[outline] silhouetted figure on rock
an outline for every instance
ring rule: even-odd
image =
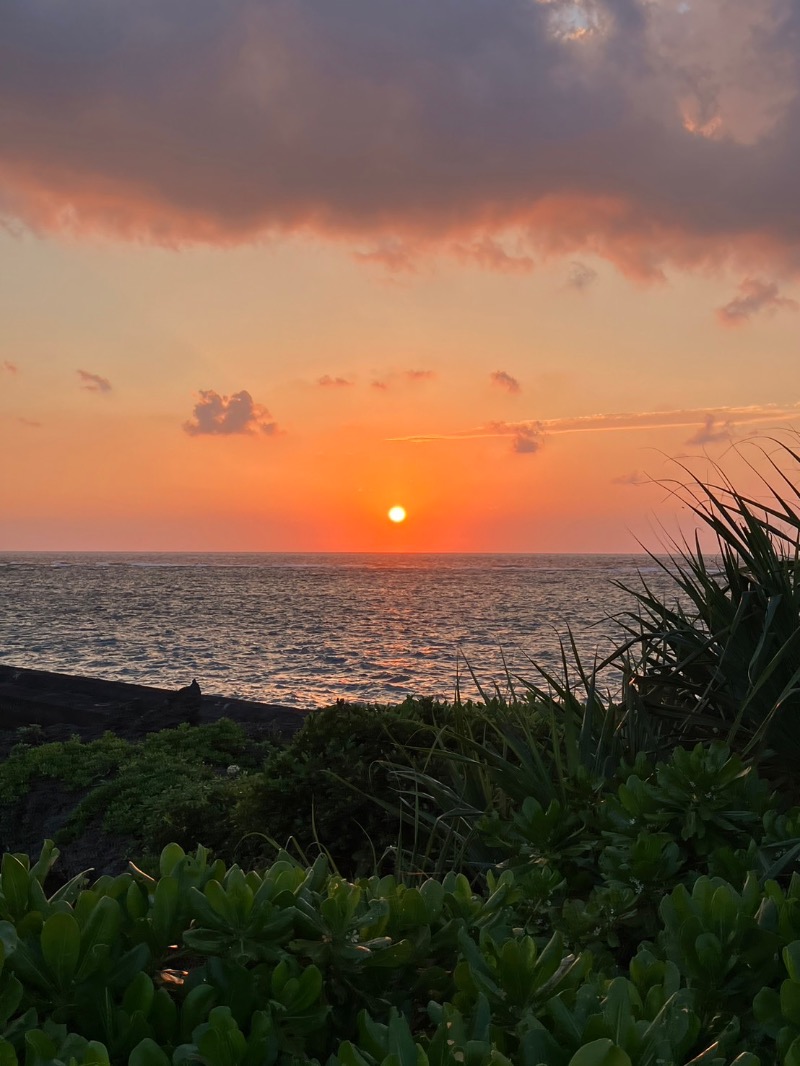
[[[202,699],[201,689],[195,678],[190,685],[180,688],[170,700],[170,706],[183,712],[184,721],[195,727],[199,722],[199,715]]]

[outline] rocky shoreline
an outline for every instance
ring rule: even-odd
[[[192,678],[187,678],[187,689],[175,690],[29,669],[0,664],[0,758],[4,757],[15,741],[15,733],[19,728],[34,725],[41,727],[43,740],[60,740],[73,735],[92,741],[108,730],[128,740],[140,739],[151,732],[188,722],[192,724],[205,724],[226,717],[240,724],[250,736],[270,735],[291,736],[301,727],[307,711],[274,704],[188,692]]]
[[[78,737],[87,743],[109,732],[134,743],[157,731],[176,727],[184,723],[202,726],[226,717],[239,724],[249,741],[287,740],[301,728],[307,712],[285,706],[204,694],[192,683],[177,691],[155,687],[0,665],[0,761],[5,760],[13,747],[21,742],[38,745]],[[71,790],[60,781],[45,778],[35,781],[0,818],[0,850],[23,851],[37,855],[43,839],[57,837],[86,792]],[[99,873],[120,873],[133,856],[129,841],[107,834],[96,819],[79,837],[62,846],[55,877],[61,881],[88,867]]]

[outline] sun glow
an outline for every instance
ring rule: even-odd
[[[402,523],[406,518],[406,511],[402,506],[396,505],[390,508],[388,512],[388,518],[394,523]]]

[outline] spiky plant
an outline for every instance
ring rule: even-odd
[[[715,539],[714,553],[703,552],[698,534],[693,541],[674,544],[667,560],[653,554],[651,559],[675,581],[676,598],[672,602],[642,577],[639,587],[620,586],[635,597],[637,608],[622,622],[629,638],[617,654],[617,661],[636,662],[632,675],[633,690],[647,712],[667,722],[674,733],[688,740],[717,737],[747,752],[771,752],[783,760],[800,756],[800,491],[774,459],[765,453],[773,478],[760,477],[768,492],[766,503],[742,493],[719,471],[719,485],[709,485],[693,477],[673,490]],[[776,441],[781,455],[800,466],[800,455],[784,442]]]

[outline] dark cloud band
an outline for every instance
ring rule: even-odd
[[[241,241],[276,232],[309,231],[364,241],[406,263],[433,246],[470,254],[491,269],[528,269],[530,251],[570,254],[582,249],[613,259],[628,272],[653,275],[667,262],[699,266],[727,256],[800,268],[800,223],[794,182],[800,167],[800,17],[796,0],[705,0],[702,5],[653,4],[647,0],[550,0],[410,0],[382,5],[371,0],[151,0],[75,0],[58,6],[42,0],[12,0],[3,6],[0,50],[0,215],[44,231],[87,230],[164,243]],[[513,248],[502,241],[509,228],[515,233]]]

